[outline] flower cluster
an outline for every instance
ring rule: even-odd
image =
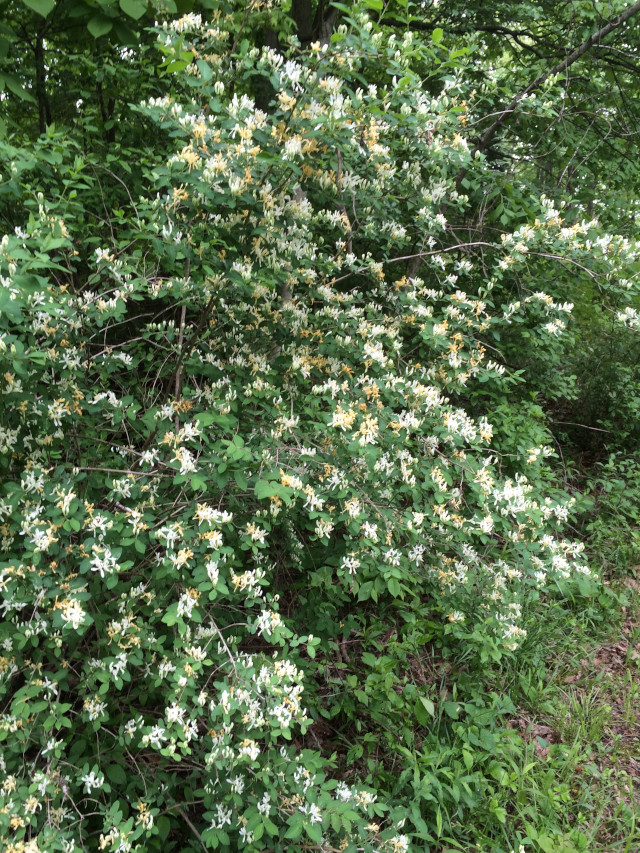
[[[177,144],[173,154],[157,161],[122,237],[101,234],[81,264],[60,202],[40,197],[27,226],[0,241],[0,394],[2,398],[0,532],[2,738],[7,746],[0,802],[0,839],[16,849],[129,851],[187,825],[211,849],[346,849],[407,851],[411,844],[405,806],[379,803],[374,791],[330,778],[304,695],[315,656],[335,648],[345,621],[367,627],[368,605],[426,607],[443,632],[498,656],[522,642],[522,600],[552,580],[588,575],[580,547],[564,536],[571,501],[546,487],[545,460],[553,455],[544,430],[511,453],[492,405],[520,380],[497,344],[513,347],[521,328],[552,361],[570,324],[572,304],[519,280],[538,263],[593,264],[593,274],[610,281],[634,259],[634,248],[620,238],[600,234],[594,222],[566,226],[551,201],[541,198],[538,218],[475,252],[448,224],[469,204],[456,180],[461,168],[485,168],[471,159],[458,77],[433,78],[428,89],[408,66],[432,55],[416,37],[382,37],[361,12],[331,45],[282,53],[268,47],[231,50],[235,9],[222,4],[209,23],[192,13],[158,31],[163,53],[189,57],[182,94],[149,99],[138,112]],[[255,15],[280,15],[275,3],[252,2]],[[269,102],[249,84],[256,74],[274,95]],[[178,800],[185,779],[196,780],[188,805]],[[620,322],[637,326],[635,309],[620,307]]]

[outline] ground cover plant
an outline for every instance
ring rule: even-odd
[[[65,65],[62,47],[50,68],[67,92],[83,84],[70,132],[49,123],[43,90],[8,75],[15,100],[38,101],[37,137],[13,114],[2,138],[3,237],[0,241],[1,485],[0,585],[3,590],[0,839],[9,851],[138,850],[400,851],[456,849],[586,851],[600,838],[631,851],[633,799],[593,819],[599,789],[586,787],[570,821],[571,774],[612,779],[584,755],[583,743],[609,724],[601,681],[541,698],[549,654],[567,626],[599,626],[631,601],[603,586],[593,556],[611,552],[604,525],[585,518],[593,501],[631,537],[636,511],[607,473],[605,459],[580,489],[554,431],[554,420],[571,421],[593,350],[581,347],[580,326],[603,316],[623,361],[637,333],[637,250],[627,225],[618,233],[580,205],[532,183],[527,162],[510,186],[497,150],[474,129],[498,94],[477,84],[472,42],[447,43],[442,28],[384,25],[377,2],[336,7],[332,37],[301,43],[287,4],[222,2],[181,16],[161,9],[132,48],[105,41],[116,23],[90,6],[89,32],[105,52]],[[564,104],[566,79],[556,72],[541,79],[524,122],[553,125]],[[607,397],[605,432],[630,410]],[[147,5],[120,3],[132,22],[143,18]],[[548,728],[550,767],[542,771],[542,725]],[[123,90],[122,131],[116,138],[116,94]],[[636,483],[637,467],[625,454],[625,482]],[[500,79],[500,61],[491,53],[483,61]],[[53,9],[27,3],[46,22]],[[638,639],[631,627],[625,667]],[[630,697],[620,713],[633,726]]]

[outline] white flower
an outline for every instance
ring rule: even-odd
[[[42,752],[43,755],[47,754],[56,750],[57,747],[61,746],[63,742],[62,740],[57,740],[52,738],[48,740],[46,745]]]
[[[217,585],[219,577],[219,570],[217,561],[209,560],[206,564],[206,568],[208,577],[214,587]]]
[[[399,566],[401,555],[397,549],[391,548],[385,552],[385,558],[388,563],[393,566]]]
[[[186,447],[177,447],[173,459],[180,464],[180,474],[185,475],[189,473],[194,473],[197,471],[196,460],[192,453]]]
[[[84,775],[81,779],[85,786],[85,791],[88,795],[93,789],[100,789],[104,783],[104,774],[95,772],[93,769],[91,772]]]
[[[182,724],[184,719],[185,709],[175,703],[165,709],[165,716],[168,723],[178,723]]]
[[[253,762],[257,759],[260,753],[259,747],[255,740],[249,739],[245,739],[240,745],[239,756],[247,755]]]
[[[263,529],[252,523],[248,523],[246,526],[246,532],[250,537],[252,541],[256,541],[260,543],[260,544],[264,544],[267,531]]]
[[[65,622],[71,623],[73,628],[76,629],[85,621],[85,614],[80,603],[75,600],[67,600],[62,606],[62,615]]]
[[[283,160],[291,160],[298,156],[302,156],[302,141],[300,136],[296,135],[285,141],[284,150],[282,157]]]
[[[227,781],[231,786],[232,790],[236,793],[240,795],[243,791],[245,786],[245,780],[240,776],[238,775],[232,779],[227,779]]]
[[[232,809],[225,809],[223,805],[217,804],[216,809],[217,810],[218,828],[221,828],[225,825],[231,825]]]
[[[372,524],[366,520],[362,525],[361,530],[365,538],[370,539],[375,542],[378,541],[377,524]]]
[[[271,800],[269,794],[265,792],[262,801],[258,804],[257,808],[259,812],[264,815],[269,815],[270,811]]]
[[[304,806],[300,806],[299,809],[302,813],[308,815],[310,823],[322,823],[322,816],[320,810],[317,805],[312,803],[313,804],[305,804]]]
[[[245,844],[251,844],[253,841],[253,833],[247,829],[243,826],[241,826],[239,832],[242,839]]]
[[[320,538],[329,537],[332,532],[334,528],[334,524],[330,520],[322,518],[319,518],[316,523],[315,531],[316,535]]]
[[[103,548],[94,544],[92,550],[94,555],[91,564],[91,570],[99,573],[101,578],[114,573],[120,568],[116,560],[107,546]],[[99,555],[102,551],[102,556]]]
[[[342,557],[341,567],[348,570],[352,576],[356,574],[357,570],[360,566],[360,561],[352,555]]]
[[[338,784],[335,790],[335,797],[338,801],[347,802],[353,799],[353,795],[352,790],[342,781],[338,783]]]

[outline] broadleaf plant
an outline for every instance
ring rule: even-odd
[[[443,833],[443,809],[416,775],[412,784],[423,793],[423,808],[335,768],[336,760],[304,734],[338,705],[323,698],[323,676],[348,635],[380,637],[382,627],[423,622],[431,634],[485,663],[513,653],[524,636],[521,607],[552,583],[591,576],[581,549],[564,531],[572,500],[556,487],[547,466],[553,451],[534,408],[494,432],[492,416],[526,380],[501,354],[526,343],[551,373],[561,361],[572,305],[540,284],[553,263],[558,287],[575,264],[613,282],[622,318],[633,316],[629,266],[638,258],[628,240],[602,233],[594,219],[565,223],[554,201],[540,196],[530,222],[481,241],[460,241],[453,226],[470,213],[461,170],[470,187],[492,178],[485,156],[472,157],[466,126],[474,94],[465,90],[463,57],[450,55],[441,31],[398,38],[373,24],[378,4],[355,5],[328,43],[253,46],[238,33],[242,10],[220,2],[208,19],[192,13],[157,28],[157,67],[167,69],[166,94],[135,105],[138,117],[173,149],[144,166],[140,192],[92,232],[75,199],[98,195],[78,162],[63,195],[39,191],[24,149],[14,148],[15,170],[23,169],[24,216],[0,242],[1,501],[2,673],[0,839],[10,851],[136,850],[420,851]],[[425,729],[437,718],[456,732],[461,714],[481,716],[478,705],[412,691],[408,708]],[[378,659],[364,643],[362,657],[371,691],[388,690],[390,715],[399,710],[391,656]],[[285,34],[289,21],[277,4],[253,2],[252,22]],[[475,805],[471,774],[448,804],[460,819]],[[145,4],[120,1],[122,10],[136,18]]]

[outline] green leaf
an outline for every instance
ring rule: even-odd
[[[174,60],[168,64],[166,70],[170,73],[176,73],[182,71],[192,63],[190,61]]]
[[[23,3],[42,16],[46,18],[55,7],[55,0],[23,0]]]
[[[402,594],[402,589],[398,581],[394,578],[390,578],[387,584],[389,591],[394,598],[400,597]]]
[[[171,822],[169,818],[163,815],[158,817],[156,821],[156,825],[158,830],[158,835],[161,841],[166,840],[169,834],[171,827]]]
[[[426,697],[420,696],[416,701],[414,707],[414,712],[417,720],[420,725],[426,726],[435,715],[435,707],[433,701]]]
[[[178,613],[177,615],[178,606],[177,602],[170,606],[167,610],[165,614],[162,618],[162,622],[169,626],[173,626],[178,620]]]
[[[124,785],[127,780],[127,774],[121,765],[113,764],[106,767],[105,773],[108,779],[116,785]]]
[[[493,810],[494,815],[503,825],[506,824],[507,813],[505,808],[499,807]],[[548,853],[558,853],[558,849],[554,842],[549,848],[545,847],[541,842],[539,837],[538,842],[544,851],[548,851]]]
[[[436,28],[432,34],[432,40],[434,44],[439,44],[443,37],[444,33],[442,28]]]
[[[278,835],[279,831],[278,827],[267,817],[263,818],[265,828],[269,835],[273,837]]]
[[[0,314],[4,314],[14,321],[19,320],[22,316],[22,309],[21,311],[22,302],[17,299],[11,299],[11,294],[7,288],[2,288],[0,291]]]
[[[120,7],[124,13],[135,20],[139,19],[144,15],[147,10],[147,4],[146,0],[119,0]]]
[[[206,427],[210,425],[216,421],[216,416],[209,412],[201,412],[195,415],[195,421],[196,419],[201,427]]]
[[[293,840],[297,840],[301,836],[302,832],[302,824],[300,821],[296,821],[287,831],[284,836],[284,838]]]
[[[255,489],[255,494],[258,499],[262,499],[270,497],[279,496],[281,488],[280,484],[276,482],[271,482],[263,480],[259,480],[256,484]]]
[[[450,718],[454,719],[458,719],[461,708],[460,703],[448,701],[443,703],[444,711]]]
[[[0,73],[0,91],[6,87],[8,89],[21,100],[36,104],[36,99],[31,94],[21,83],[17,77],[13,75],[5,73]]]
[[[113,26],[113,20],[106,16],[101,14],[96,15],[88,22],[87,27],[92,36],[96,39],[110,32]]]
[[[431,717],[435,717],[435,708],[434,704],[432,700],[426,697],[420,697],[420,701],[423,706],[427,712]]]
[[[114,33],[120,45],[125,45],[133,47],[137,46],[139,42],[135,32],[126,24],[121,20],[116,20],[114,23]]]
[[[310,839],[318,845],[322,840],[322,827],[317,824],[306,823],[305,826],[305,830]]]
[[[199,59],[196,63],[201,75],[202,80],[207,81],[211,80],[212,76],[212,72],[211,67],[208,63],[203,60]]]

